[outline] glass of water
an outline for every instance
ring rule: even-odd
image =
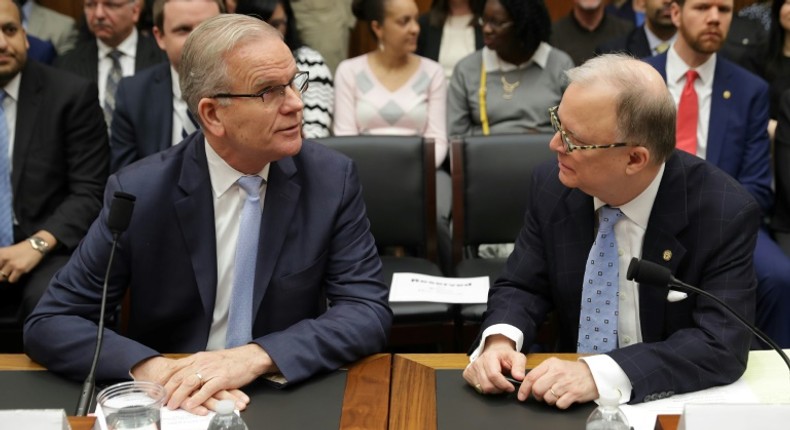
[[[166,391],[163,386],[152,382],[136,381],[115,384],[100,391],[96,398],[104,415],[108,430],[125,430],[129,429],[146,430],[160,430],[160,411],[164,404]]]

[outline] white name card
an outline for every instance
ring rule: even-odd
[[[18,410],[0,410],[0,430],[17,430],[21,429],[30,430],[70,430],[70,426],[64,410],[60,409],[22,409]]]
[[[399,272],[393,274],[389,299],[390,302],[431,302],[461,304],[472,304],[487,303],[487,298],[489,286],[489,280],[488,276],[469,278],[452,278],[432,276],[414,273]]]
[[[787,430],[790,422],[790,404],[686,404],[678,426],[678,430],[707,430],[711,429],[722,430],[738,430],[749,429],[772,430]]]

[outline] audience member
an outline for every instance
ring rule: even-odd
[[[668,297],[665,285],[645,285],[626,280],[626,269],[634,256],[661,265],[678,278],[716,295],[748,320],[754,319],[755,286],[753,256],[761,209],[742,186],[713,165],[674,148],[675,106],[659,74],[646,64],[625,55],[606,54],[568,72],[570,83],[560,105],[549,111],[556,131],[550,145],[559,160],[540,166],[533,175],[525,223],[503,273],[489,291],[488,308],[464,378],[482,394],[515,391],[502,372],[523,381],[516,397],[524,402],[529,396],[560,408],[597,399],[604,390],[619,393],[621,403],[640,403],[733,382],[744,373],[752,334],[721,307],[694,295],[678,301]],[[528,351],[550,309],[558,319],[558,351],[590,354],[578,360],[548,359],[525,375],[526,358],[521,351]]]
[[[297,24],[289,0],[239,0],[237,6],[236,13],[254,16],[264,20],[281,32],[286,43],[293,52],[298,70],[309,72],[309,89],[303,94],[302,99],[304,104],[302,134],[304,138],[320,138],[329,136],[332,124],[332,115],[334,107],[334,93],[332,77],[332,73],[319,52],[303,44],[297,32]]]
[[[200,24],[188,38],[182,52],[180,86],[189,107],[203,127],[180,144],[111,175],[105,193],[105,207],[72,258],[53,280],[25,328],[25,348],[30,357],[52,370],[78,380],[84,378],[91,363],[102,283],[111,249],[112,235],[107,226],[110,202],[116,190],[137,195],[129,229],[121,235],[110,276],[108,305],[114,309],[129,291],[127,335],[106,330],[97,373],[97,380],[133,379],[161,383],[168,393],[167,406],[205,415],[221,399],[234,399],[241,410],[250,400],[240,389],[257,379],[278,373],[290,385],[381,350],[386,343],[391,322],[387,299],[388,289],[381,278],[381,266],[365,212],[360,185],[351,159],[301,138],[301,92],[306,88],[307,76],[297,70],[292,54],[277,30],[258,19],[236,14],[222,14]],[[181,359],[163,357],[163,351],[190,354]]]
[[[71,17],[63,14],[41,5],[35,0],[22,0],[23,24],[27,34],[35,36],[42,40],[51,42],[59,55],[62,55],[74,47],[78,38],[78,32],[75,20]]]
[[[98,83],[99,99],[103,107],[105,120],[109,128],[115,104],[115,91],[122,77],[132,75],[137,71],[161,62],[166,59],[152,38],[139,34],[135,26],[139,18],[140,8],[138,0],[84,0],[84,11],[87,25],[94,38],[81,41],[70,51],[57,59],[56,66]]]
[[[646,59],[666,79],[669,90],[678,105],[677,148],[705,159],[731,175],[751,193],[760,206],[764,215],[769,214],[773,204],[770,146],[767,130],[769,97],[767,83],[717,54],[725,39],[733,13],[733,0],[676,0],[672,5],[672,18],[680,33],[674,45],[667,53]],[[756,325],[784,348],[790,347],[790,260],[770,236],[766,226],[762,226],[758,232],[754,263],[758,283]]]
[[[204,21],[224,11],[223,1],[219,0],[156,0],[153,5],[154,35],[159,46],[166,54],[169,61],[155,65],[120,81],[116,94],[116,107],[114,111],[110,136],[111,158],[110,171],[113,172],[137,160],[166,149],[177,144],[198,128],[196,119],[189,113],[179,85],[180,62],[184,43],[192,30]]]
[[[535,132],[547,132],[552,129],[545,113],[549,107],[558,104],[566,85],[564,72],[574,66],[568,55],[546,43],[551,30],[551,21],[543,0],[487,0],[481,20],[485,47],[466,57],[457,64],[450,83],[447,105],[448,113],[448,130],[450,136]]]
[[[627,53],[637,58],[642,58],[663,53],[674,43],[677,29],[672,22],[670,12],[670,5],[673,0],[642,0],[645,10],[645,17],[644,24],[634,29],[626,35],[604,43],[596,49],[596,53],[611,53],[618,52]]]
[[[603,0],[574,0],[572,12],[568,16],[557,21],[552,25],[550,44],[563,51],[568,53],[576,65],[580,65],[585,61],[594,56],[596,47],[607,41],[624,36],[635,27],[633,23],[607,13]]]
[[[454,68],[458,61],[475,51],[483,47],[482,29],[478,22],[482,12],[482,0],[433,0],[430,11],[419,17],[420,32],[417,43],[417,54],[438,62],[444,69],[446,78],[450,79]]]
[[[297,21],[297,29],[301,38],[307,45],[321,53],[330,71],[334,72],[341,61],[348,58],[348,52],[350,32],[354,27],[356,22],[352,13],[352,0],[292,0],[291,5]],[[230,1],[236,4],[237,0]]]
[[[790,89],[790,4],[783,0],[773,0],[770,16],[773,23],[770,30],[767,42],[758,49],[752,50],[746,57],[745,67],[764,79],[769,83],[770,101],[770,117],[775,120],[779,114],[778,110],[780,98],[786,89]]]
[[[2,49],[4,60],[0,68],[0,197],[0,300],[7,302],[13,297],[21,298],[20,316],[25,317],[32,311],[56,271],[65,263],[99,212],[102,189],[107,177],[108,153],[107,137],[94,84],[65,72],[28,60],[24,30],[21,24],[21,11],[12,0],[0,0],[0,25],[2,29]]]

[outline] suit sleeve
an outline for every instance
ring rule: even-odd
[[[359,129],[356,120],[356,86],[354,82],[353,69],[351,65],[348,61],[341,62],[336,71],[335,80],[334,115],[333,132],[337,136],[359,135]]]
[[[448,150],[448,145],[446,129],[446,113],[447,85],[443,70],[438,66],[434,71],[430,81],[430,85],[428,89],[428,115],[424,137],[429,138],[433,138],[435,142],[435,163],[437,167],[441,166],[447,156]]]
[[[447,128],[448,136],[463,136],[470,135],[472,130],[472,108],[468,102],[468,91],[477,91],[477,87],[470,89],[470,82],[476,82],[467,78],[468,69],[458,66],[469,63],[462,60],[454,69],[450,82],[448,90],[447,105],[447,118],[448,124]],[[477,73],[481,72],[476,69]]]
[[[772,228],[785,232],[790,231],[790,113],[790,91],[785,91],[782,95],[778,115],[775,139],[774,167],[776,184],[776,208],[772,222]]]
[[[323,280],[323,288],[330,307],[317,318],[303,320],[283,330],[263,336],[253,340],[267,351],[289,383],[299,382],[316,373],[330,371],[359,358],[382,350],[387,341],[392,320],[392,313],[387,303],[388,287],[381,279],[381,265],[369,227],[356,170],[349,161],[346,166],[343,195],[336,218],[335,227],[328,250],[328,259]]]
[[[111,125],[110,142],[110,172],[113,173],[140,158],[137,149],[137,134],[131,116],[128,99],[129,87],[129,81],[126,79],[122,79],[119,84],[116,94],[116,104]]]
[[[749,101],[750,105],[747,113],[746,128],[744,135],[746,139],[743,157],[739,172],[736,178],[752,195],[756,199],[764,214],[769,213],[773,205],[773,193],[771,187],[772,178],[771,165],[770,142],[767,130],[767,126],[769,118],[769,102],[768,85],[762,84],[753,98]]]
[[[59,138],[66,147],[65,155],[67,168],[66,177],[68,195],[47,219],[45,219],[40,228],[53,234],[63,246],[73,249],[83,237],[99,211],[101,204],[101,194],[107,178],[109,160],[106,127],[98,100],[96,85],[85,82],[84,88],[74,91],[75,101],[65,109],[63,121],[64,127],[63,134]]]

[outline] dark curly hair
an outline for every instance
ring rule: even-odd
[[[289,0],[238,0],[235,13],[252,16],[262,20],[268,22],[278,4],[282,4],[287,20],[287,27],[284,39],[285,43],[292,51],[300,48],[303,44],[299,36],[296,25],[296,19],[292,10]]]
[[[543,0],[498,0],[510,16],[513,21],[513,30],[516,40],[520,41],[525,53],[533,53],[542,42],[548,42],[551,32],[551,19],[545,4]]]

